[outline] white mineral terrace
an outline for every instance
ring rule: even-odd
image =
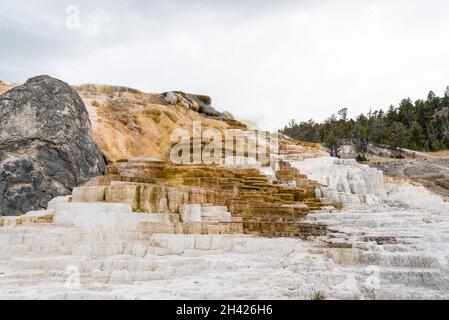
[[[327,236],[305,240],[286,238],[266,238],[238,235],[207,235],[145,234],[138,229],[139,222],[160,221],[162,217],[156,214],[135,214],[127,204],[86,203],[69,203],[66,198],[54,199],[46,213],[31,213],[29,219],[50,212],[55,214],[53,224],[26,224],[13,226],[14,220],[5,222],[6,227],[0,228],[0,298],[76,299],[310,299],[319,292],[329,299],[449,299],[449,204],[419,187],[385,183],[381,172],[352,161],[324,157],[290,162],[293,166],[324,185],[317,193],[327,201],[340,201],[346,205],[342,211],[324,211],[311,214],[311,220],[327,224],[332,232]],[[192,206],[182,212],[183,219],[194,221],[205,219],[231,219],[225,207],[204,208]]]

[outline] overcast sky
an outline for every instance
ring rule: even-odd
[[[263,128],[272,129],[281,127],[293,118],[299,121],[311,119],[322,120],[342,107],[349,107],[351,117],[374,108],[386,108],[406,97],[414,99],[425,98],[430,89],[441,95],[449,82],[449,0],[388,0],[258,1],[254,0],[204,1],[161,1],[105,1],[48,1],[0,1],[0,80],[23,82],[28,78],[40,74],[49,74],[72,84],[93,83],[125,85],[149,92],[176,90],[210,95],[220,111],[228,110],[238,117],[255,121]]]

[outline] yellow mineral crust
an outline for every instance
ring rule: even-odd
[[[72,197],[74,202],[92,202],[103,201],[111,203],[126,203],[131,205],[134,212],[157,213],[172,217],[180,214],[183,206],[198,204],[205,206],[226,207],[235,219],[242,219],[244,233],[274,236],[305,236],[324,233],[326,227],[302,223],[309,211],[331,206],[315,198],[315,189],[320,185],[309,180],[285,162],[281,162],[280,169],[276,172],[277,182],[273,183],[256,169],[231,169],[218,166],[194,165],[174,165],[167,162],[144,159],[134,159],[128,162],[123,161],[108,165],[108,183],[105,178],[91,180],[86,186],[74,189]],[[235,224],[219,224],[214,232],[225,233],[231,230]],[[156,225],[148,224],[147,228],[156,228]],[[193,226],[186,226],[182,228],[200,228]],[[294,187],[286,185],[294,181]],[[168,229],[176,226],[169,224]]]
[[[187,110],[177,105],[164,105],[159,94],[144,93],[137,90],[121,87],[94,85],[83,85],[73,87],[79,93],[86,105],[91,119],[94,138],[108,159],[114,161],[139,157],[158,157],[167,161],[171,147],[170,136],[174,129],[180,128],[191,130],[194,121],[201,121],[202,129],[212,128],[222,131],[230,126],[224,121],[205,117],[193,110]]]

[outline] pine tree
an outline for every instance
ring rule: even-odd
[[[422,150],[424,143],[425,137],[423,133],[423,130],[421,126],[417,121],[413,121],[413,122],[409,131],[408,132],[408,139],[407,137],[409,149],[410,148],[414,150]]]
[[[343,108],[337,112],[338,116],[334,114],[323,123],[318,123],[311,121],[298,123],[292,121],[280,131],[295,139],[306,141],[322,142],[329,146],[333,155],[338,155],[338,149],[341,143],[352,143],[361,156],[364,152],[367,142],[389,147],[400,155],[403,147],[415,150],[433,151],[449,148],[449,86],[447,86],[443,97],[438,97],[433,91],[429,92],[426,100],[418,100],[414,102],[409,98],[402,100],[398,107],[391,105],[386,112],[381,109],[372,111],[371,108],[367,116],[361,115],[355,119],[348,119],[348,108]]]
[[[393,126],[391,139],[390,146],[393,151],[396,155],[398,157],[402,157],[402,149],[405,141],[406,135],[406,130],[404,125],[400,122],[395,122]]]

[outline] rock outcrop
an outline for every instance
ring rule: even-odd
[[[68,84],[48,76],[40,76],[29,79],[24,85],[16,87],[0,96],[0,215],[19,215],[28,211],[46,207],[48,201],[57,196],[69,194],[73,188],[85,182],[90,178],[104,173],[105,167],[105,160],[99,148],[91,136],[91,125],[86,108],[81,98]]]
[[[185,93],[181,91],[170,91],[170,92],[161,93],[166,103],[173,105],[179,105],[186,109],[190,109],[198,112],[207,116],[217,117],[222,118],[233,118],[229,113],[224,114],[214,109],[211,104],[212,100],[209,96],[203,95],[198,95]]]

